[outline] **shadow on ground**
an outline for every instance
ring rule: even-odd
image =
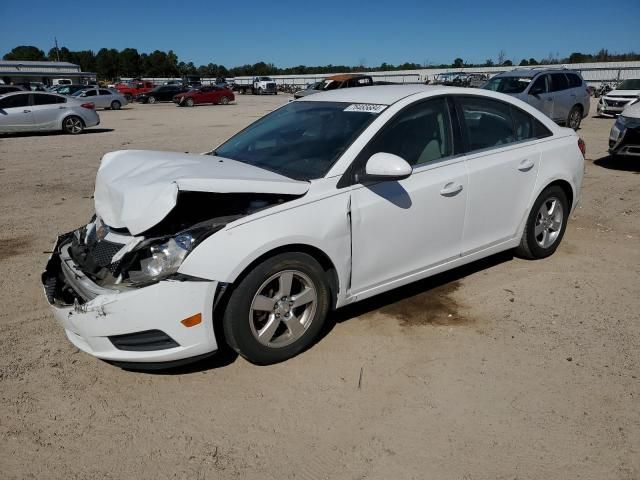
[[[34,137],[56,136],[59,135],[72,137],[76,135],[69,135],[64,132],[60,131],[50,131],[44,132],[39,131],[35,132],[23,132],[9,133],[0,135],[0,138],[11,138]],[[95,128],[89,127],[83,131],[80,135],[93,134],[106,133],[114,131],[114,129],[108,128]]]
[[[604,168],[614,170],[631,172],[636,174],[640,174],[640,164],[637,160],[632,157],[624,158],[626,157],[615,157],[608,155],[593,161],[594,165]]]

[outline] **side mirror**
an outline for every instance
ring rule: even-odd
[[[397,180],[401,180],[409,177],[412,173],[412,168],[405,159],[393,154],[384,152],[379,152],[370,157],[366,164],[364,175],[358,181],[369,180],[374,181]]]

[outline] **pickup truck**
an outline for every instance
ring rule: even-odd
[[[246,80],[244,81],[248,83],[240,83],[234,82],[233,86],[233,90],[237,91],[243,94],[250,92],[255,95],[270,94],[277,95],[277,89],[276,82],[271,77],[265,76],[255,76],[250,83]]]
[[[155,86],[153,82],[149,81],[134,81],[126,83],[119,83],[114,87],[126,98],[128,102],[132,102],[132,101],[137,95],[151,91]]]

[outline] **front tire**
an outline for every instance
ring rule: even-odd
[[[84,124],[81,118],[77,116],[69,116],[64,119],[62,123],[62,128],[64,132],[69,134],[76,135],[81,133],[84,129]]]
[[[189,107],[194,107],[195,103],[193,99],[192,98],[188,98],[185,103],[186,106]]]
[[[229,100],[228,97],[224,96],[219,100],[219,104],[222,105],[227,105],[229,104]]]
[[[522,257],[532,259],[541,259],[552,255],[558,247],[564,235],[569,215],[569,207],[566,195],[560,187],[555,185],[545,189],[538,197],[529,214],[520,244],[516,250],[516,254]]]
[[[227,343],[239,354],[252,363],[260,365],[274,364],[289,359],[311,346],[322,329],[330,306],[330,288],[323,268],[312,256],[302,253],[283,253],[268,259],[257,266],[240,281],[233,291],[226,306],[222,322]]]
[[[156,98],[153,96],[149,96],[147,100],[147,103],[152,104],[156,103]]]

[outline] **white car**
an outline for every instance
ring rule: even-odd
[[[264,365],[289,359],[311,345],[318,336],[329,311],[510,248],[529,258],[544,258],[556,251],[580,194],[584,165],[584,144],[572,129],[560,127],[536,109],[512,97],[486,90],[406,85],[335,90],[293,101],[252,124],[213,151],[203,155],[150,151],[121,151],[105,154],[97,174],[95,190],[95,218],[78,230],[60,236],[42,278],[47,299],[70,341],[83,351],[117,364],[149,368],[167,366],[213,353],[225,342],[251,362]]]
[[[632,105],[640,101],[640,79],[627,79],[620,83],[616,88],[600,98],[597,108],[598,115],[607,116],[614,116],[620,114],[627,106]]]
[[[85,128],[98,125],[101,121],[92,102],[82,101],[62,95],[52,93],[23,91],[0,95],[0,133],[8,133],[42,131],[54,131],[61,130],[70,134],[80,134]]]
[[[127,105],[128,103],[127,99],[121,94],[115,90],[112,90],[104,88],[89,88],[77,92],[72,95],[73,97],[84,100],[93,102],[97,108],[101,108],[114,110],[118,110],[123,106]]]

